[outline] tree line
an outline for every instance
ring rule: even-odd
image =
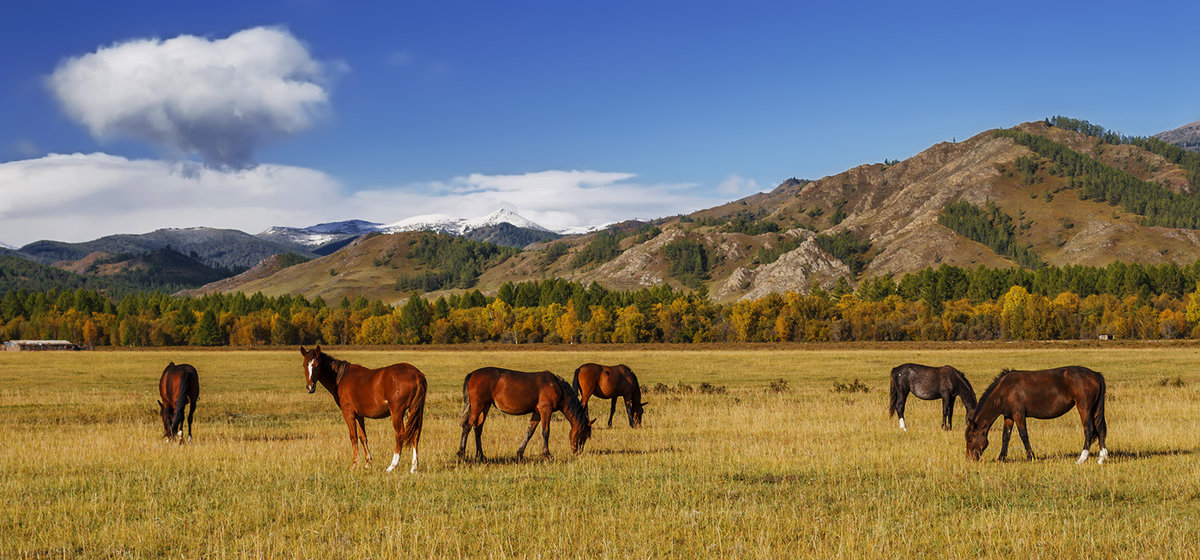
[[[1115,263],[1104,267],[1046,266],[1039,269],[940,266],[897,277],[889,275],[864,280],[854,289],[844,279],[828,290],[815,288],[808,293],[773,294],[753,300],[722,304],[711,301],[704,290],[687,292],[664,286],[621,292],[557,279],[503,284],[494,297],[472,290],[427,300],[416,294],[397,306],[361,297],[327,304],[321,297],[212,294],[194,298],[154,293],[129,294],[114,302],[94,290],[7,291],[0,299],[0,339],[65,339],[92,346],[238,346],[312,344],[447,344],[473,342],[534,343],[755,342],[784,341],[1054,339],[1093,338],[1104,333],[1120,338],[1200,338],[1200,297],[1196,292],[1200,262],[1184,266]]]

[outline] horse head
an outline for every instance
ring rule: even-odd
[[[161,399],[157,401],[160,411],[160,416],[162,420],[164,429],[164,437],[169,438],[173,435],[171,432],[171,416]]]
[[[310,394],[315,392],[316,384],[322,374],[321,368],[322,364],[321,358],[323,354],[319,345],[317,345],[314,350],[308,351],[302,345],[299,349],[304,359],[303,368],[305,372],[306,388]]]
[[[573,453],[577,455],[582,453],[586,441],[590,438],[592,430],[591,426],[597,420],[593,420],[580,422],[572,425],[570,436],[570,440]]]
[[[966,454],[968,459],[978,461],[988,445],[988,428],[991,426],[980,426],[975,423],[973,418],[968,420],[965,432],[966,448]]]
[[[635,398],[632,402],[628,401],[625,402],[625,406],[631,428],[636,428],[641,426],[644,406],[648,403]]]

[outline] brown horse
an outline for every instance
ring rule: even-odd
[[[179,443],[183,443],[182,425],[184,417],[184,407],[190,403],[190,409],[187,416],[188,432],[187,442],[192,441],[192,426],[199,390],[198,374],[193,366],[186,364],[177,365],[171,362],[164,369],[159,383],[160,395],[160,414],[164,429],[164,437],[168,442],[173,437],[178,437]]]
[[[466,375],[463,385],[464,408],[462,422],[462,434],[458,456],[464,460],[468,433],[474,428],[477,460],[485,460],[481,444],[481,435],[484,422],[492,405],[511,415],[532,414],[528,431],[517,452],[519,460],[540,421],[542,427],[545,457],[550,457],[549,440],[551,414],[556,411],[562,412],[571,425],[570,436],[572,451],[579,455],[590,435],[592,424],[574,392],[565,380],[547,371],[537,372],[523,372],[485,366]]]
[[[960,371],[950,366],[933,367],[910,363],[906,363],[892,369],[890,375],[890,398],[889,415],[898,414],[900,429],[906,431],[904,415],[907,397],[910,392],[917,397],[924,400],[942,399],[943,413],[942,430],[951,430],[954,402],[956,398],[961,398],[966,413],[966,417],[970,417],[977,405],[975,393],[970,383]]]
[[[410,472],[415,472],[418,464],[418,445],[422,429],[427,383],[424,374],[410,364],[400,363],[376,369],[371,369],[334,358],[324,353],[319,346],[309,352],[300,346],[304,362],[308,393],[313,393],[318,382],[330,392],[341,411],[348,427],[353,454],[352,469],[358,464],[358,442],[361,438],[366,465],[370,465],[371,459],[365,427],[365,418],[379,419],[390,415],[395,432],[395,449],[392,461],[387,471],[392,471],[398,463],[403,446],[412,447],[412,460]]]
[[[646,402],[641,401],[641,390],[636,376],[626,365],[606,366],[593,363],[585,363],[575,370],[572,387],[581,394],[581,401],[586,413],[589,400],[593,395],[598,398],[611,400],[610,413],[607,426],[611,427],[618,396],[623,398],[630,427],[635,428],[641,425],[644,406]]]
[[[1005,416],[1002,445],[998,460],[1005,460],[1012,427],[1015,423],[1030,461],[1034,458],[1026,428],[1026,418],[1050,419],[1060,417],[1074,407],[1078,409],[1084,431],[1084,446],[1077,463],[1086,462],[1092,441],[1098,439],[1100,450],[1098,462],[1102,464],[1108,456],[1105,441],[1106,436],[1105,401],[1106,384],[1102,374],[1081,366],[1070,366],[1038,371],[1003,371],[982,394],[974,415],[968,418],[965,435],[967,457],[977,461],[988,444],[988,433],[997,416]]]

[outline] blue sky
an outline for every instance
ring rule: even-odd
[[[270,225],[301,225],[335,219],[362,218],[386,222],[428,212],[481,214],[503,205],[555,228],[682,212],[772,188],[787,177],[819,178],[864,163],[911,156],[932,144],[1055,114],[1079,117],[1131,134],[1152,134],[1200,119],[1200,34],[1195,32],[1200,10],[1194,3],[1063,2],[1059,4],[931,2],[908,6],[893,3],[501,2],[339,3],[297,0],[288,2],[124,3],[29,3],[7,7],[0,23],[0,48],[9,55],[0,70],[0,191],[48,193],[33,202],[0,202],[0,241],[18,245],[42,237],[77,241],[108,233],[148,231],[157,227],[206,225],[256,231]],[[271,111],[265,133],[228,124],[210,111],[164,133],[149,133],[120,114],[123,98],[103,107],[89,106],[117,80],[95,77],[72,90],[47,85],[67,61],[132,41],[165,41],[187,34],[212,43],[261,26],[283,33],[320,69],[308,74],[323,100]],[[219,134],[250,135],[243,158],[215,162],[202,152]],[[94,185],[97,165],[112,173],[110,182]],[[263,191],[255,200],[240,200],[236,192]],[[48,154],[81,154],[72,162]]]

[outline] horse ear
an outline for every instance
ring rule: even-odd
[[[306,355],[307,353],[304,347],[301,345],[299,348],[299,350],[302,355]]]
[[[165,409],[165,405],[163,404],[161,400],[160,400],[156,402],[158,402],[160,409],[160,411],[164,409]]]
[[[589,423],[589,427],[595,423],[596,421],[596,419],[592,419]]]
[[[320,351],[321,353],[321,349],[319,345],[319,343],[315,348],[315,350],[314,351],[319,353]]]
[[[642,401],[641,403],[640,401],[640,406],[644,406],[643,407],[649,403],[646,401]]]
[[[176,364],[172,361],[170,361],[167,367],[174,367],[175,365]]]

